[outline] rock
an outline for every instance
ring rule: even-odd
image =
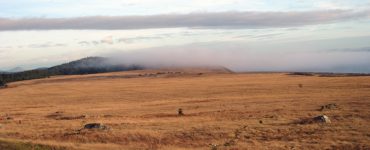
[[[328,116],[324,115],[320,115],[320,116],[315,117],[312,119],[316,122],[327,123],[331,123],[331,122]]]
[[[338,107],[336,103],[330,103],[332,104],[328,104],[320,107],[322,108],[319,110],[323,111],[326,110],[337,109]]]
[[[210,144],[211,150],[217,150],[219,145],[217,144]]]
[[[90,124],[85,124],[84,127],[84,129],[101,129],[105,130],[109,128],[108,127],[100,123],[88,123]]]
[[[328,116],[324,115],[319,115],[321,116],[315,116],[317,117],[303,119],[297,122],[297,123],[302,124],[306,124],[321,123],[331,123],[331,122]]]

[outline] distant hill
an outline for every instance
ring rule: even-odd
[[[88,57],[79,60],[55,66],[47,69],[50,72],[54,72],[58,75],[62,75],[81,74],[89,74],[94,73],[111,72],[120,71],[135,70],[142,69],[144,68],[137,65],[126,65],[112,62],[110,59],[102,57]]]
[[[52,76],[59,75],[76,75],[89,74],[110,72],[125,71],[133,70],[152,69],[165,69],[176,70],[184,72],[201,72],[205,73],[210,72],[231,73],[232,71],[224,67],[219,66],[199,67],[177,67],[179,68],[171,67],[165,67],[161,66],[157,67],[147,67],[136,65],[127,65],[119,63],[108,58],[102,57],[88,57],[48,68],[40,68],[26,71],[16,72],[6,72],[0,73],[0,80],[4,83],[26,80],[45,78]]]
[[[109,62],[108,58],[100,57],[89,57],[85,58],[78,60],[63,64],[52,67],[49,69],[56,68],[103,68],[109,66]]]
[[[10,82],[33,79],[44,78],[55,75],[73,75],[86,74],[99,73],[110,72],[121,71],[134,70],[143,69],[143,67],[136,65],[129,65],[119,64],[111,62],[108,58],[100,57],[89,57],[63,64],[48,68],[37,69],[19,72],[11,73],[0,73],[0,80],[6,82],[6,83]]]

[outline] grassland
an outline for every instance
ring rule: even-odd
[[[10,144],[2,141],[14,141],[28,143],[23,149],[34,149],[30,143],[49,148],[82,149],[232,149],[370,149],[370,77],[336,77],[294,76],[283,73],[230,73],[219,71],[195,70],[177,70],[173,71],[163,70],[150,70],[73,76],[60,76],[43,79],[11,83],[8,88],[0,89],[0,139],[0,149]],[[301,120],[324,114],[332,120],[330,124],[320,123],[300,124]],[[85,124],[95,122],[102,123],[111,128],[108,130],[90,130],[82,129]],[[338,108],[321,111],[319,107],[332,103],[337,104]],[[178,116],[176,112],[179,108],[183,109],[185,116]]]

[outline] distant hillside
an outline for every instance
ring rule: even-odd
[[[145,67],[137,65],[127,65],[115,62],[108,58],[102,57],[89,57],[74,61],[73,61],[59,65],[48,68],[40,68],[26,71],[18,72],[6,72],[0,73],[0,80],[2,83],[6,83],[18,81],[35,79],[46,78],[51,76],[60,75],[74,75],[89,74],[110,72],[125,71],[133,70],[150,69],[162,69],[177,70],[183,72],[201,72],[205,73],[210,72],[231,73],[232,71],[224,67],[219,66],[193,67]]]
[[[78,60],[63,64],[52,67],[49,69],[56,68],[103,68],[108,66],[109,65],[108,62],[109,62],[107,58],[101,57],[89,57],[85,58]]]
[[[143,69],[143,67],[135,65],[131,65],[117,64],[110,62],[108,58],[100,57],[89,57],[63,64],[48,68],[36,69],[27,71],[11,73],[0,73],[0,80],[7,83],[16,81],[27,80],[33,79],[44,78],[55,75],[73,75],[86,74],[99,73],[110,72],[121,71],[134,70]]]
[[[130,65],[130,66],[122,64],[119,64],[111,62],[108,58],[100,57],[88,57],[79,60],[52,67],[47,69],[49,72],[53,72],[57,74],[58,75],[62,75],[83,74],[90,74],[94,73],[111,72],[120,71],[135,70],[142,69],[144,68],[137,65]]]

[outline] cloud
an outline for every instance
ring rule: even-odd
[[[337,49],[323,50],[320,52],[370,52],[370,47],[361,47],[359,48],[345,48]]]
[[[262,41],[256,44],[245,42],[229,41],[225,42],[217,41],[179,45],[169,46],[154,47],[129,51],[119,50],[102,53],[98,56],[103,56],[112,57],[120,63],[129,64],[135,64],[158,67],[159,66],[169,67],[178,66],[223,66],[236,71],[314,71],[337,72],[370,72],[370,59],[369,46],[368,42],[370,37],[350,37],[348,38],[343,38],[302,41],[297,41],[282,43],[267,43]]]
[[[195,67],[200,66],[223,66],[235,71],[314,71],[337,72],[370,72],[369,61],[370,54],[366,51],[350,52],[345,52],[341,51],[334,53],[323,53],[315,51],[304,51],[297,53],[291,53],[291,51],[281,52],[262,51],[259,49],[247,48],[243,45],[221,44],[215,44],[211,47],[204,44],[195,44],[179,46],[172,46],[152,48],[133,51],[128,51],[124,52],[120,51],[105,55],[113,59],[113,63],[133,64],[151,67],[172,67],[191,66]]]
[[[127,38],[120,38],[119,37],[118,42],[123,42],[127,44],[128,44],[132,43],[136,41],[147,40],[152,40],[163,39],[163,37],[161,36],[137,36],[139,37]]]
[[[169,34],[157,34],[159,35],[151,36],[145,36],[127,37],[115,38],[112,36],[108,36],[103,38],[102,40],[98,41],[79,41],[78,44],[82,46],[89,46],[91,45],[96,46],[102,44],[107,44],[111,45],[120,43],[131,44],[135,42],[147,40],[155,40],[167,38],[171,35]]]
[[[267,34],[253,35],[254,34],[244,35],[236,36],[233,38],[249,38],[262,39],[271,38],[279,36],[284,35],[284,33],[269,33],[271,34]]]
[[[63,47],[67,46],[67,44],[59,43],[45,42],[47,43],[39,44],[31,44],[26,47],[31,48],[44,48],[59,47]]]
[[[70,18],[28,18],[18,19],[0,18],[0,31],[17,30],[52,30],[73,29],[82,30],[87,29],[108,30],[131,29],[169,28],[185,27],[194,28],[224,28],[228,29],[241,28],[263,28],[286,27],[291,27],[335,22],[339,21],[343,21],[361,18],[370,18],[370,10],[361,11],[347,10],[337,10],[326,10],[304,11],[278,12],[260,12],[256,11],[238,12],[225,12],[178,14],[149,15],[147,16],[99,16]]]
[[[113,45],[113,36],[106,36],[108,37],[104,37],[100,42],[102,43],[106,43],[111,45],[112,43]]]
[[[80,44],[82,46],[88,46],[90,43],[87,41],[81,41],[77,43]]]

